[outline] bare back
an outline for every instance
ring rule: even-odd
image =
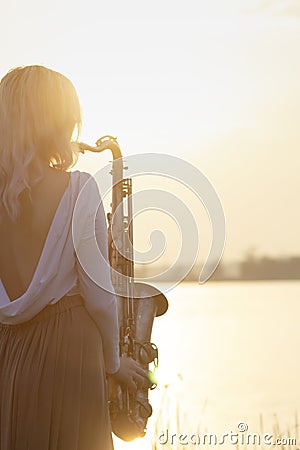
[[[59,172],[55,169],[49,167],[45,171],[45,175],[42,181],[32,189],[32,198],[33,204],[30,210],[26,204],[22,205],[22,216],[15,225],[7,219],[0,226],[0,277],[10,299],[12,301],[19,297],[26,292],[32,280],[42,252],[47,236],[58,206],[63,195],[69,183],[70,178],[70,174],[66,172]]]

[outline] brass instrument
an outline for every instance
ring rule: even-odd
[[[86,149],[93,152],[101,152],[107,149],[111,151],[113,157],[112,168],[112,194],[111,213],[108,213],[109,258],[111,267],[112,282],[117,296],[120,337],[120,356],[126,355],[139,362],[149,372],[149,364],[153,362],[156,366],[158,362],[158,350],[155,344],[151,343],[151,335],[154,318],[167,312],[168,304],[166,297],[157,289],[152,286],[134,281],[132,208],[132,178],[123,178],[123,161],[121,151],[116,139],[108,135],[99,139],[96,143],[96,147],[92,147],[83,143],[79,143],[80,150],[83,154]],[[130,393],[127,388],[118,384],[109,378],[109,403],[111,423],[114,434],[126,442],[145,435],[147,422],[152,413],[152,408],[148,400],[148,390],[156,387],[156,382],[149,376],[149,387],[140,388],[134,393]]]

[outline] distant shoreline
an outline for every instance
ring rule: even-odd
[[[209,281],[237,282],[242,281],[287,281],[300,280],[300,256],[293,256],[278,258],[266,256],[258,257],[248,253],[244,260],[235,262],[226,262],[221,261],[217,268],[209,279]],[[163,266],[162,267],[158,266],[141,267],[137,268],[136,273],[137,277],[144,278],[155,276],[157,281],[166,282],[171,282],[179,280],[186,266],[182,265],[178,266],[178,279],[175,272],[172,273],[172,279],[168,279],[168,268]],[[201,271],[197,263],[182,281],[198,281],[199,275]]]

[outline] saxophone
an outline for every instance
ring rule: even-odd
[[[101,152],[107,149],[111,151],[113,159],[112,164],[112,192],[111,213],[107,213],[108,223],[108,251],[111,268],[111,278],[117,298],[120,341],[120,356],[128,356],[139,362],[149,375],[149,385],[139,389],[134,393],[130,393],[128,389],[109,378],[108,385],[109,408],[112,430],[116,436],[125,441],[129,441],[145,435],[147,422],[152,413],[152,408],[148,400],[148,391],[155,388],[157,384],[153,375],[149,370],[149,364],[153,362],[156,368],[158,361],[158,350],[156,345],[151,342],[151,335],[154,318],[162,315],[168,310],[168,301],[162,292],[150,285],[135,282],[134,277],[132,208],[132,178],[123,178],[124,167],[121,151],[116,138],[107,135],[100,138],[94,147],[79,142],[79,147],[82,154],[86,150],[94,152]]]

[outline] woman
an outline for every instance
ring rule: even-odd
[[[67,172],[77,162],[78,152],[71,142],[75,131],[79,136],[81,125],[81,111],[75,88],[66,77],[45,67],[36,65],[13,69],[5,75],[0,84],[0,334],[0,450],[109,450],[113,448],[109,417],[106,378],[111,377],[120,383],[126,383],[132,391],[147,378],[145,371],[131,358],[119,358],[118,330],[116,301],[111,283],[107,252],[107,232],[105,215],[96,182],[88,173],[77,171]],[[83,258],[95,272],[91,278],[81,263]],[[100,259],[94,259],[99,251],[104,258],[99,266]],[[75,204],[77,212],[75,224],[73,215]],[[99,248],[95,251],[94,232]],[[76,229],[76,246],[73,234],[74,224]]]

